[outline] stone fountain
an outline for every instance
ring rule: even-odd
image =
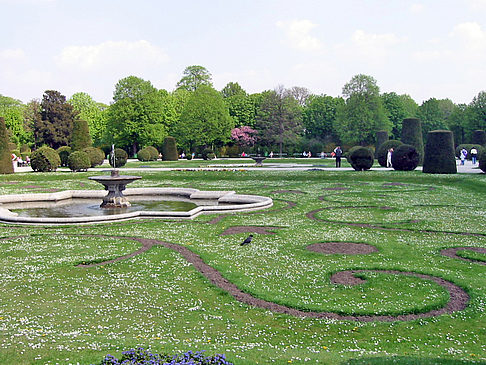
[[[131,206],[130,202],[128,200],[123,194],[122,192],[126,189],[126,185],[136,180],[141,179],[141,176],[120,175],[118,170],[115,169],[111,171],[111,175],[95,176],[88,178],[104,185],[106,190],[109,191],[107,195],[103,197],[103,201],[99,207],[108,209],[125,208]]]

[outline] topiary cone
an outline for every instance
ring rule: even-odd
[[[12,159],[9,146],[9,141],[6,127],[4,118],[0,116],[0,174],[10,174],[14,173],[14,171]]]
[[[375,153],[375,157],[377,160],[378,156],[378,151],[380,146],[385,142],[389,140],[388,132],[384,130],[381,130],[376,132],[376,136]]]
[[[422,128],[421,121],[416,118],[408,118],[403,120],[402,127],[401,141],[405,144],[414,146],[416,150],[419,155],[419,165],[422,165],[424,157],[424,148],[422,132]]]
[[[423,166],[423,173],[448,174],[452,174],[457,173],[456,159],[455,156],[453,135],[451,131],[443,130],[436,130],[428,133]]]

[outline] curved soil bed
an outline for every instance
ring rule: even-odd
[[[234,226],[228,228],[220,234],[220,236],[237,234],[244,233],[255,233],[259,234],[272,235],[277,233],[271,231],[282,229],[282,227],[268,226],[269,227],[249,226]]]
[[[486,262],[482,261],[465,258],[457,255],[457,251],[462,250],[466,250],[473,251],[479,253],[486,254],[486,248],[476,247],[452,247],[454,248],[449,248],[441,250],[441,254],[445,256],[450,257],[455,259],[459,259],[464,261],[477,263],[482,265],[486,265]]]
[[[376,224],[368,223],[358,223],[339,221],[334,221],[316,217],[316,214],[324,210],[327,210],[343,208],[362,208],[367,206],[363,206],[359,207],[330,207],[320,208],[306,213],[306,216],[310,219],[317,221],[328,223],[342,224],[349,226],[365,228],[369,228],[387,231],[415,232],[426,233],[437,233],[453,235],[472,236],[485,237],[486,233],[459,232],[445,231],[428,230],[420,229],[417,230],[404,228],[386,227]],[[401,224],[416,223],[419,221],[413,220],[409,220],[407,221],[391,223],[389,224]],[[382,207],[382,209],[389,209],[389,207]]]
[[[104,265],[127,259],[146,251],[155,245],[160,245],[173,250],[179,253],[213,284],[232,295],[235,299],[243,303],[275,312],[285,314],[301,317],[324,318],[331,319],[367,322],[376,321],[406,321],[429,317],[437,316],[442,314],[455,312],[466,308],[469,298],[466,292],[456,285],[443,279],[433,276],[395,271],[386,271],[374,270],[376,271],[399,275],[411,275],[433,281],[445,288],[450,293],[450,299],[446,306],[440,309],[418,314],[408,314],[396,316],[380,315],[344,315],[328,312],[308,312],[291,308],[271,302],[260,299],[242,291],[234,284],[230,282],[222,276],[220,272],[205,263],[200,256],[183,246],[153,239],[146,239],[134,237],[111,237],[117,239],[131,239],[142,244],[140,249],[130,254],[122,256],[118,258],[88,265],[77,265],[85,268]],[[339,279],[334,276],[334,280],[344,285],[351,285],[356,284],[355,279],[352,279],[355,273],[363,272],[366,270],[357,270],[343,276]],[[110,237],[101,235],[99,237]]]
[[[368,254],[373,253],[378,251],[376,247],[368,244],[363,243],[343,242],[323,242],[309,245],[306,248],[311,251],[324,254],[349,254],[353,255],[362,254]]]

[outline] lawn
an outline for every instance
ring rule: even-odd
[[[143,178],[129,187],[189,187],[204,190],[234,190],[238,193],[264,195],[274,199],[274,206],[264,211],[241,213],[216,219],[217,215],[203,215],[189,222],[152,219],[127,221],[116,223],[56,227],[0,225],[0,364],[98,364],[106,354],[120,355],[122,351],[140,346],[156,352],[175,353],[191,350],[206,350],[206,354],[223,353],[235,364],[347,364],[390,363],[391,359],[400,364],[486,363],[486,276],[485,253],[481,250],[486,248],[486,174],[428,175],[417,172],[376,171],[327,171],[312,169],[321,162],[315,159],[307,171],[266,170],[188,171],[137,171]],[[74,173],[61,171],[54,173],[26,173],[1,176],[0,194],[53,191],[71,189],[99,189],[99,185],[86,178],[100,172]],[[247,296],[300,313],[295,315],[241,302],[214,284],[180,253],[166,243],[189,249]],[[332,244],[366,244],[375,248],[373,252],[360,254],[324,253],[308,250],[310,245],[324,246]],[[443,280],[467,295],[466,307],[435,315],[451,301],[451,293],[442,285]],[[362,280],[357,286],[330,281],[336,275],[350,270],[359,270],[356,276]],[[103,262],[134,252],[141,247],[140,238],[159,243],[139,255],[109,264]],[[177,167],[200,167],[201,161],[178,162]],[[253,240],[247,247],[238,245],[252,232]],[[457,255],[446,256],[442,250],[458,248]],[[79,263],[93,263],[93,267],[79,267]]]

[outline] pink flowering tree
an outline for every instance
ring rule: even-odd
[[[256,143],[258,131],[257,131],[253,129],[248,126],[243,126],[241,127],[232,129],[231,132],[231,139],[235,141],[235,143],[242,147],[248,146],[252,146]]]

